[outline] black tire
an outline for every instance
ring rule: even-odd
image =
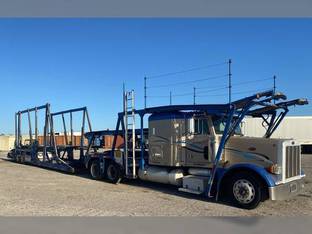
[[[260,180],[255,176],[251,173],[247,172],[240,172],[235,174],[229,178],[227,185],[227,194],[231,202],[238,207],[245,209],[253,209],[257,207],[263,199],[264,195],[264,187]]]
[[[22,154],[20,159],[20,163],[25,164],[25,160],[26,154]]]
[[[15,161],[18,163],[21,163],[21,155],[16,155]]]
[[[120,166],[116,163],[112,161],[110,161],[107,166],[106,171],[106,176],[105,176],[107,180],[111,183],[118,184],[121,180],[123,176],[123,174]]]
[[[95,161],[91,161],[93,162],[91,163],[89,171],[92,179],[97,180],[103,179],[102,178],[102,177],[100,169],[100,164],[99,160],[93,160]]]

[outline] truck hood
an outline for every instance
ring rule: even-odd
[[[253,162],[257,164],[261,164],[266,167],[269,164],[274,164],[278,163],[278,156],[282,151],[282,145],[284,141],[289,141],[289,139],[277,139],[253,137],[238,136],[234,136],[230,138],[225,147],[224,155],[225,161],[229,161],[230,163],[245,162],[249,162],[247,163]]]

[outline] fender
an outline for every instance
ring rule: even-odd
[[[270,173],[266,171],[263,167],[258,166],[254,164],[246,163],[238,163],[240,164],[236,164],[228,168],[218,168],[217,171],[217,179],[218,177],[217,186],[217,192],[216,199],[218,199],[219,190],[221,185],[222,179],[229,173],[233,170],[236,169],[246,169],[250,170],[254,172],[262,178],[266,183],[268,187],[274,187],[276,184],[273,178]]]

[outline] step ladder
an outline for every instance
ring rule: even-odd
[[[125,173],[126,177],[131,178],[136,178],[136,170],[135,149],[136,142],[135,139],[135,99],[134,90],[133,90],[129,92],[125,91],[124,94],[124,122],[125,126],[124,139],[124,153]]]

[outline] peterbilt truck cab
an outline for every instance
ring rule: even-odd
[[[301,157],[300,144],[292,139],[279,139],[255,137],[246,137],[242,135],[239,124],[225,145],[223,152],[218,165],[216,179],[218,182],[214,185],[219,187],[223,194],[230,198],[233,202],[242,207],[247,208],[254,208],[262,201],[268,198],[272,200],[283,200],[299,193],[303,186],[303,177],[305,176],[301,168]],[[222,136],[224,132],[225,124],[221,116],[216,116],[206,115],[203,113],[177,113],[155,114],[149,117],[149,166],[184,168],[184,175],[181,179],[181,191],[193,193],[203,193],[207,189],[208,181]]]

